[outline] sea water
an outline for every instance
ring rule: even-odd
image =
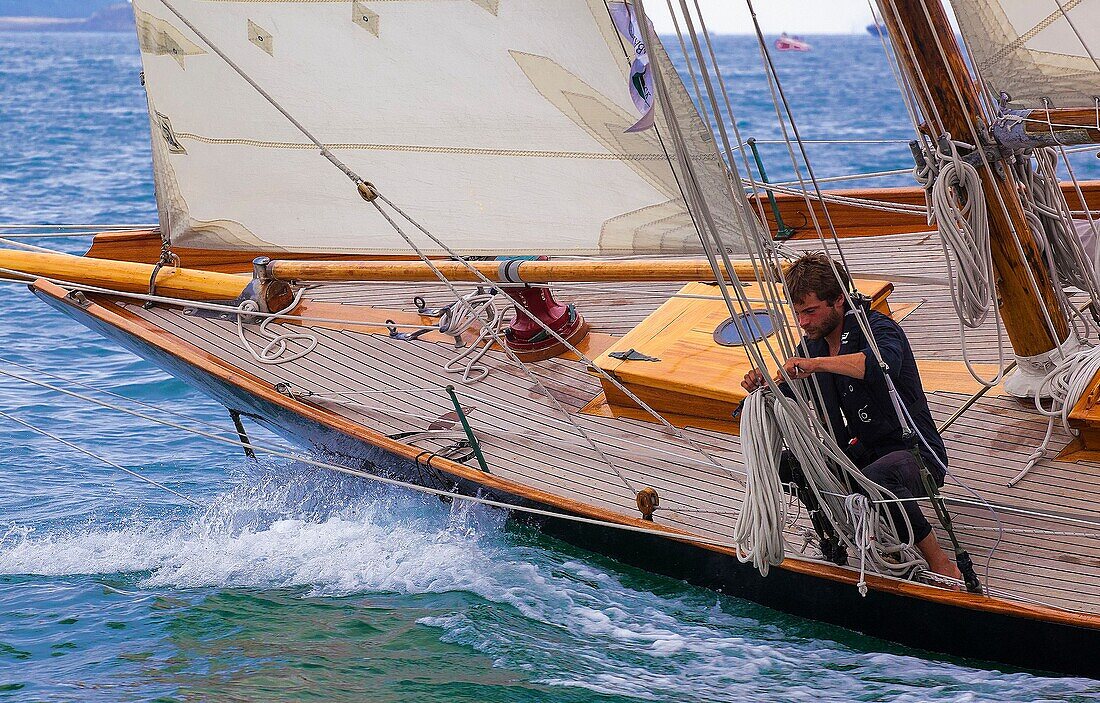
[[[224,410],[189,387],[50,310],[18,285],[0,289],[0,408],[200,501],[200,509],[0,417],[0,699],[18,701],[670,701],[1086,701],[1100,696],[1100,682],[1000,669],[911,650],[638,571],[508,523],[499,511],[457,504],[330,474],[282,459],[251,462],[227,447],[12,379],[8,374],[61,376],[60,389],[90,393],[77,384],[90,384],[160,408],[155,414],[179,412],[227,427]],[[0,35],[0,222],[149,223],[155,221],[145,105],[135,40],[130,35]],[[809,146],[819,176],[906,168],[909,127],[874,37],[820,37],[813,53],[776,57],[804,139],[888,140],[884,143]],[[744,137],[780,137],[750,39],[721,38],[717,46]],[[785,148],[768,145],[763,157],[776,180],[792,176]],[[80,251],[87,241],[77,238],[47,242],[67,251]]]

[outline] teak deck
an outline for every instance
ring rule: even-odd
[[[714,541],[728,544],[742,496],[740,440],[726,426],[673,416],[676,433],[653,421],[599,411],[603,387],[582,362],[561,358],[530,365],[531,372],[554,397],[548,400],[533,379],[498,352],[488,356],[493,371],[485,381],[464,388],[442,366],[455,352],[449,342],[393,340],[376,326],[366,331],[305,324],[320,342],[316,351],[298,361],[277,365],[257,364],[236,340],[235,323],[190,315],[166,306],[147,310],[127,304],[126,311],[269,385],[287,383],[298,392],[315,394],[294,401],[387,435],[429,428],[454,410],[441,388],[455,384],[494,477],[636,519],[635,493],[646,486],[656,489],[662,499],[656,522]],[[1096,519],[1095,497],[1100,494],[1100,464],[1045,460],[1017,487],[1006,486],[1045,433],[1046,420],[994,389],[945,432],[954,480],[945,494],[960,501],[951,504],[958,531],[975,558],[980,575],[993,595],[1022,603],[1040,603],[1072,611],[1100,614],[1100,559],[1094,554],[1098,535],[1091,528],[1046,520],[1027,511],[1040,510],[1091,521]],[[930,379],[930,402],[938,422],[947,418],[977,387],[961,368],[961,342],[942,278],[942,253],[921,234],[847,243],[846,254],[855,273],[894,281],[892,303],[921,302],[902,322]],[[681,286],[675,284],[561,287],[558,297],[576,303],[597,335],[612,341],[632,329]],[[430,284],[336,285],[315,286],[307,296],[318,312],[336,304],[353,311],[369,305],[382,310],[353,313],[352,318],[375,320],[396,310],[414,316],[413,296],[422,295],[430,302],[447,302],[447,290]],[[996,332],[988,324],[968,337],[973,359],[996,361]],[[419,450],[437,449],[453,442],[454,433],[416,443]],[[804,520],[788,535],[793,557],[811,559],[798,554]],[[1001,509],[998,522],[964,485]],[[1053,449],[1059,450],[1071,439],[1056,428]],[[986,555],[1000,538],[986,577]],[[247,330],[255,345],[262,344],[252,327]]]
[[[606,407],[604,388],[581,359],[556,358],[519,368],[498,351],[485,357],[492,371],[485,381],[465,387],[441,368],[454,354],[454,346],[444,339],[396,340],[377,324],[388,317],[417,320],[413,297],[422,294],[430,305],[449,302],[447,289],[435,284],[314,285],[306,296],[314,313],[374,323],[370,326],[319,324],[271,325],[272,331],[311,332],[319,342],[316,350],[300,360],[274,365],[257,363],[237,341],[235,322],[185,313],[181,308],[159,306],[146,310],[138,305],[96,297],[100,304],[155,336],[185,344],[218,365],[226,379],[236,374],[271,396],[278,384],[289,384],[295,396],[279,401],[335,426],[358,427],[409,457],[453,444],[457,432],[451,403],[442,388],[454,384],[489,465],[486,485],[501,482],[630,523],[637,522],[636,492],[650,486],[661,495],[655,524],[728,545],[743,494],[740,441],[727,423],[698,421],[681,412],[668,417],[673,428]],[[953,476],[945,490],[957,527],[990,594],[1009,603],[1046,605],[1072,613],[1100,615],[1100,560],[1094,551],[1100,534],[1092,526],[1049,520],[1032,512],[1037,510],[1095,523],[1100,471],[1098,463],[1045,460],[1017,487],[1007,486],[1045,433],[1046,419],[995,389],[966,412],[945,434]],[[962,342],[948,297],[941,250],[924,235],[898,235],[885,239],[848,241],[844,251],[855,274],[893,282],[892,306],[908,313],[903,322],[922,365],[933,413],[941,423],[978,388],[962,367]],[[678,284],[561,285],[557,296],[576,305],[594,329],[586,351],[592,359],[612,346],[682,287]],[[968,335],[966,342],[985,373],[997,359],[996,332],[991,322]],[[788,534],[790,568],[816,560],[798,552],[807,521],[802,517]],[[445,431],[409,446],[386,438],[435,426]],[[1052,448],[1056,453],[1072,439],[1056,427]],[[254,345],[266,344],[251,325],[245,328]],[[994,517],[984,501],[998,507]]]

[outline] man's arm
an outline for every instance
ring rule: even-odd
[[[784,365],[784,370],[793,379],[808,378],[811,374],[819,372],[829,372],[861,380],[865,377],[868,356],[862,352],[855,353],[835,356],[805,358],[801,357],[791,357]]]

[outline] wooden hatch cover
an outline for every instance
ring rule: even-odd
[[[594,360],[595,366],[611,375],[649,406],[677,425],[690,425],[734,433],[737,427],[732,415],[746,395],[739,383],[751,367],[744,347],[719,345],[714,338],[715,330],[730,317],[717,287],[711,283],[692,282],[680,289],[679,295],[704,297],[673,297]],[[584,411],[595,414],[651,419],[649,415],[612,383],[600,375],[603,394],[587,405]],[[857,288],[872,299],[872,309],[891,315],[887,299],[894,287],[891,283],[879,280],[856,280]],[[751,300],[761,300],[763,296],[758,284],[744,284],[744,293]],[[753,303],[754,309],[764,310],[764,303]]]

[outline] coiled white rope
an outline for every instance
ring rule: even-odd
[[[1078,432],[1069,425],[1069,414],[1089,389],[1093,379],[1100,371],[1100,347],[1091,347],[1069,355],[1056,363],[1051,372],[1044,377],[1041,387],[1049,389],[1051,404],[1049,408],[1044,408],[1038,395],[1034,399],[1035,406],[1039,413],[1048,418],[1048,426],[1044,437],[1038,448],[1030,456],[1023,469],[1008,482],[1007,486],[1014,486],[1020,482],[1040,460],[1046,456],[1056,421],[1060,420],[1064,429],[1074,435]]]
[[[930,194],[932,205],[931,215],[942,237],[949,264],[954,261],[953,300],[957,314],[967,327],[976,328],[986,319],[991,307],[994,278],[989,231],[989,220],[980,177],[976,168],[956,156],[939,154],[942,160],[937,177],[932,181]]]
[[[988,210],[979,171],[959,156],[956,143],[951,143],[948,154],[937,149],[932,156],[934,162],[914,171],[914,175],[928,193],[930,203],[929,218],[940,234],[948,270],[952,304],[958,317],[963,360],[971,376],[982,385],[992,387],[1003,379],[1005,364],[1005,346],[997,308],[993,305],[996,278],[993,266]],[[972,364],[966,342],[966,329],[977,329],[988,317],[991,310],[997,319],[999,372],[993,379],[984,379]]]
[[[438,323],[438,331],[454,337],[457,345],[461,343],[462,334],[471,328],[476,324],[480,324],[478,336],[466,349],[444,364],[443,369],[449,373],[462,373],[461,383],[476,383],[489,375],[489,367],[479,363],[492,347],[494,340],[500,336],[504,320],[504,314],[500,312],[495,303],[496,293],[479,288],[458,298],[441,316]]]
[[[864,576],[869,563],[876,572],[902,577],[916,570],[928,571],[927,564],[914,548],[912,527],[904,511],[900,511],[909,540],[900,540],[892,515],[885,506],[898,501],[897,497],[862,474],[831,439],[818,439],[808,424],[789,412],[787,405],[794,402],[757,391],[746,398],[741,417],[742,446],[749,478],[735,532],[739,560],[751,561],[765,576],[769,567],[782,561],[785,550],[783,532],[787,511],[778,471],[781,450],[784,442],[798,462],[806,479],[817,499],[822,517],[832,524],[841,541],[851,550],[860,552],[862,593],[866,592]],[[859,513],[860,505],[829,464],[835,464],[858,491],[866,513]]]
[[[735,524],[734,541],[737,546],[737,558],[743,563],[751,562],[763,576],[767,575],[771,566],[778,566],[785,559],[785,546],[783,532],[787,509],[779,476],[779,466],[782,449],[782,440],[767,397],[764,393],[750,393],[742,404],[741,427],[742,448],[745,460],[747,479],[743,503]]]
[[[286,363],[303,358],[318,346],[318,338],[310,333],[300,332],[286,332],[278,334],[268,330],[269,325],[277,317],[267,317],[258,325],[258,333],[270,341],[258,351],[253,346],[246,337],[244,329],[244,318],[259,310],[258,304],[251,300],[245,300],[238,307],[237,319],[236,323],[239,340],[255,361],[262,364],[271,365]],[[297,292],[289,305],[274,315],[282,315],[297,307],[306,289],[302,288]],[[284,356],[289,349],[289,342],[298,342],[304,344],[305,348],[288,356]]]

